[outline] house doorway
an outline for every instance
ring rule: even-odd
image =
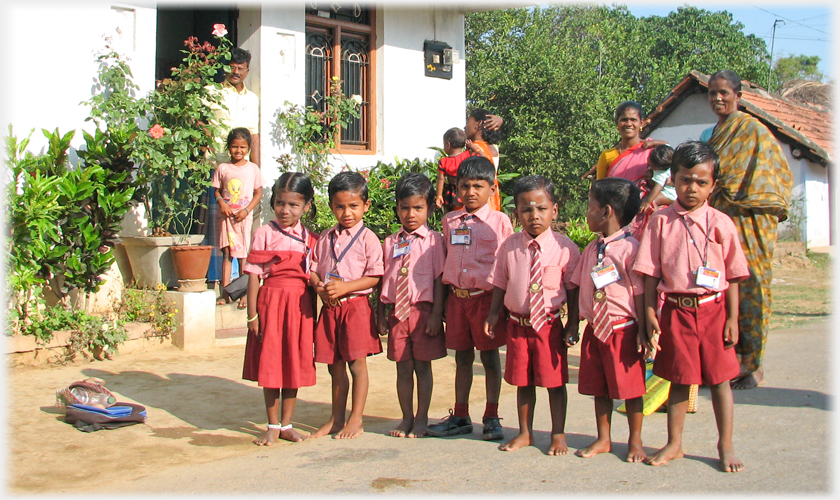
[[[157,23],[155,80],[158,81],[171,76],[171,68],[179,65],[183,59],[184,41],[191,36],[197,37],[200,43],[209,42],[215,46],[218,41],[212,36],[213,24],[224,24],[228,32],[226,38],[232,42],[233,46],[237,46],[237,21],[239,12],[235,5],[214,5],[213,8],[201,9],[191,8],[187,5],[180,6],[176,5],[157,5]],[[217,78],[220,82],[224,76],[220,74]]]

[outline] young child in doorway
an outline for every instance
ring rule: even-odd
[[[551,442],[546,453],[550,455],[568,454],[565,432],[568,372],[567,349],[578,341],[578,323],[577,287],[570,281],[580,257],[580,250],[571,239],[550,229],[558,211],[553,182],[542,176],[531,175],[518,179],[513,188],[517,217],[524,230],[509,237],[502,245],[489,280],[495,286],[492,302],[485,324],[485,333],[493,337],[502,305],[509,310],[510,320],[507,326],[507,346],[504,378],[508,383],[517,387],[517,402],[520,433],[498,449],[510,451],[534,444],[533,425],[537,386],[547,388],[552,423]],[[564,327],[560,317],[564,303],[568,308],[568,321]]]
[[[436,206],[443,209],[444,213],[462,208],[463,204],[459,201],[457,193],[457,170],[463,160],[473,155],[472,151],[464,151],[466,138],[464,131],[458,128],[451,128],[443,135],[443,149],[446,156],[439,159],[435,202]]]
[[[730,380],[739,374],[740,368],[734,348],[738,340],[739,293],[738,282],[749,277],[749,271],[734,223],[728,216],[708,205],[707,198],[715,187],[720,172],[719,159],[711,145],[689,140],[674,150],[671,172],[677,196],[675,203],[653,215],[645,230],[633,269],[645,277],[645,308],[646,324],[645,349],[657,351],[653,373],[671,382],[668,400],[668,443],[645,463],[660,465],[683,456],[682,439],[690,385],[704,383],[710,388],[719,437],[718,446],[721,471],[740,472],[745,466],[735,455],[732,441],[734,405]],[[659,318],[656,313],[659,292],[666,295]]]
[[[501,196],[497,179],[499,164],[499,151],[497,145],[501,139],[501,132],[498,127],[494,128],[490,124],[495,122],[492,115],[486,109],[476,108],[469,114],[465,128],[466,140],[465,144],[467,149],[490,160],[494,167],[494,175],[493,184],[495,189],[489,201],[490,207],[494,210],[501,211]]]
[[[228,135],[227,146],[230,156],[230,162],[220,164],[213,175],[212,185],[215,189],[214,195],[219,207],[219,215],[216,221],[216,227],[219,238],[219,247],[223,253],[221,293],[217,304],[222,305],[231,301],[224,289],[230,283],[233,259],[237,257],[240,270],[244,267],[251,241],[251,232],[253,221],[252,211],[259,205],[262,195],[263,180],[260,167],[246,159],[251,146],[251,134],[247,128],[234,128]],[[247,308],[247,295],[239,300],[238,309]]]
[[[442,321],[445,292],[442,281],[445,258],[445,242],[443,236],[427,227],[427,219],[434,206],[434,189],[428,177],[420,173],[408,173],[399,179],[395,188],[397,211],[402,227],[398,232],[387,237],[383,245],[384,269],[380,298],[377,309],[379,335],[388,335],[388,358],[397,363],[397,393],[402,415],[401,423],[389,433],[392,437],[425,437],[433,383],[431,361],[447,356]],[[417,378],[417,414],[413,413],[414,374]],[[394,306],[390,314],[386,314],[386,304]]]
[[[589,193],[589,205],[586,217],[590,230],[601,235],[584,249],[581,262],[571,281],[580,288],[579,300],[580,316],[588,321],[582,340],[578,389],[581,394],[594,396],[597,436],[595,441],[576,452],[577,456],[587,458],[612,451],[611,420],[614,399],[624,399],[629,427],[627,462],[640,462],[647,458],[642,446],[643,397],[646,391],[644,355],[641,348],[644,331],[644,279],[632,270],[639,244],[626,227],[639,211],[640,191],[631,181],[620,178],[605,178],[594,182]]]
[[[316,376],[312,350],[314,322],[314,294],[309,285],[308,260],[317,240],[317,235],[308,230],[299,220],[313,206],[314,190],[308,177],[304,174],[287,172],[276,181],[272,189],[271,203],[276,219],[255,230],[252,247],[242,271],[250,275],[248,286],[248,334],[246,342],[243,379],[257,382],[262,387],[268,419],[268,430],[253,442],[258,445],[270,445],[279,438],[291,441],[301,441],[308,436],[291,428],[298,388],[315,385]]]
[[[492,298],[493,285],[487,280],[502,242],[514,232],[508,216],[489,207],[488,202],[495,192],[495,168],[487,158],[476,156],[463,161],[458,170],[458,193],[465,207],[446,214],[442,222],[442,232],[446,241],[447,253],[443,275],[443,283],[451,288],[445,307],[446,325],[445,336],[447,349],[456,350],[455,403],[454,412],[440,423],[428,426],[427,435],[438,437],[472,433],[472,424],[469,413],[469,396],[472,383],[475,349],[479,350],[485,377],[486,404],[483,422],[482,438],[486,440],[498,440],[504,438],[498,415],[498,406],[502,375],[498,348],[506,343],[505,320],[495,331],[495,338],[488,337],[484,331],[484,321],[487,316]]]
[[[323,231],[314,251],[311,266],[312,283],[323,302],[315,333],[315,361],[328,364],[333,393],[331,419],[311,436],[334,434],[335,439],[348,439],[360,436],[363,432],[363,414],[369,386],[366,357],[383,351],[367,295],[379,284],[383,271],[383,256],[381,243],[373,231],[365,227],[363,219],[371,204],[365,179],[357,172],[348,171],[337,174],[328,184],[329,206],[337,221],[335,226]],[[348,367],[352,378],[352,403],[349,418],[345,419],[350,383],[347,373]]]

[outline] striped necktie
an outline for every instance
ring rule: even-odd
[[[545,309],[542,281],[542,269],[540,263],[540,248],[536,240],[532,240],[529,245],[531,259],[529,297],[530,324],[535,331],[539,331],[546,323],[548,319]]]
[[[410,310],[410,302],[408,282],[409,258],[411,252],[406,252],[402,256],[398,272],[396,290],[396,297],[394,313],[397,320],[401,322],[408,319]]]

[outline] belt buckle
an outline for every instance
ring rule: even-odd
[[[528,327],[532,326],[530,321],[530,317],[525,317],[523,316],[518,318],[518,319],[520,326]]]
[[[340,303],[340,299],[338,299],[330,298],[328,302],[331,308],[332,307],[337,307]]]
[[[680,307],[687,307],[696,308],[697,306],[697,301],[696,297],[686,297],[684,296],[679,298],[679,303]]]
[[[465,299],[470,298],[470,295],[469,290],[466,289],[454,288],[456,297]]]

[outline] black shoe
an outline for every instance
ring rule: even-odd
[[[483,433],[482,440],[500,440],[504,438],[503,432],[500,423],[500,418],[496,417],[488,417],[483,419]]]
[[[440,423],[428,426],[426,431],[429,436],[438,437],[443,437],[461,434],[467,434],[471,433],[473,429],[471,420],[468,418],[460,417],[456,417],[450,408],[450,415],[441,422]]]

